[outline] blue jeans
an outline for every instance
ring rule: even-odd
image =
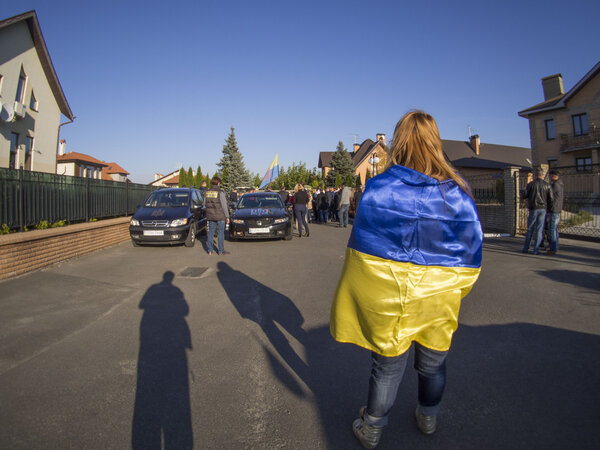
[[[322,223],[327,223],[328,219],[328,210],[324,209],[320,209],[318,210],[319,216],[319,221]]]
[[[338,212],[339,218],[339,222],[340,226],[347,226],[348,224],[348,216],[349,204],[341,204]]]
[[[368,424],[376,426],[383,426],[387,425],[389,413],[395,401],[399,385],[402,380],[408,359],[409,350],[403,354],[395,357],[385,357],[372,352],[372,369],[370,379],[368,400],[365,419]],[[418,404],[420,412],[431,417],[438,414],[439,409],[446,382],[446,368],[445,361],[448,352],[434,351],[415,342],[414,349],[415,353],[414,366],[418,373]]]
[[[213,250],[213,243],[216,229],[218,226],[218,252],[223,254],[224,250],[224,244],[225,220],[220,220],[218,221],[208,221],[209,229],[207,240],[207,249],[210,254]]]
[[[556,252],[558,251],[558,237],[559,239],[558,226],[560,217],[560,213],[549,213],[550,218],[549,219],[548,235],[549,245],[549,250]]]
[[[534,238],[534,254],[538,254],[540,245],[541,244],[545,221],[546,210],[542,209],[536,209],[531,211],[530,209],[527,224],[527,232],[525,237],[525,241],[523,249],[523,252],[527,252],[529,249],[532,238]]]
[[[304,204],[294,204],[294,209],[298,225],[298,230],[300,235],[302,235],[303,225],[306,230],[306,234],[308,234],[309,230],[306,218],[307,212],[307,206]]]

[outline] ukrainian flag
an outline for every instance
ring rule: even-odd
[[[384,173],[369,180],[360,201],[345,256],[345,261],[332,306],[330,326],[331,335],[338,341],[355,344],[385,356],[397,356],[408,350],[413,340],[433,350],[446,351],[450,347],[452,335],[457,328],[461,300],[468,294],[480,274],[481,261],[482,231],[474,202],[453,180],[440,182],[421,173],[402,166],[392,166]]]
[[[274,159],[269,167],[266,172],[259,187],[260,190],[265,186],[274,181],[279,177],[279,171],[278,156],[277,153]]]

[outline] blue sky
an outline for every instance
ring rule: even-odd
[[[360,142],[381,132],[391,138],[396,121],[408,110],[420,107],[435,116],[443,139],[467,140],[469,125],[483,142],[529,147],[528,122],[516,113],[543,100],[540,78],[561,72],[567,91],[600,60],[600,43],[597,20],[600,15],[600,1],[440,1],[418,2],[371,0],[268,0],[152,1],[25,0],[0,3],[0,18],[7,18],[35,8],[55,69],[77,120],[62,128],[61,137],[67,140],[67,149],[89,154],[104,161],[115,161],[129,171],[134,182],[149,183],[155,172],[167,173],[182,165],[213,174],[232,125],[247,168],[262,175],[277,152],[281,166],[302,161],[310,168],[317,166],[319,151],[334,151],[340,139],[350,151],[356,134]]]

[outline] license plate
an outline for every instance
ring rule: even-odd
[[[250,234],[269,233],[271,229],[267,228],[249,228],[249,232]]]
[[[164,235],[164,231],[162,230],[144,230],[143,232],[144,236],[162,236]]]

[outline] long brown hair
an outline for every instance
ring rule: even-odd
[[[450,179],[454,180],[463,191],[471,196],[471,191],[467,182],[459,176],[454,168],[446,159],[442,149],[442,143],[437,125],[433,117],[423,111],[415,110],[409,112],[402,117],[396,126],[391,146],[387,168],[393,165],[402,165],[427,175],[441,182]]]

